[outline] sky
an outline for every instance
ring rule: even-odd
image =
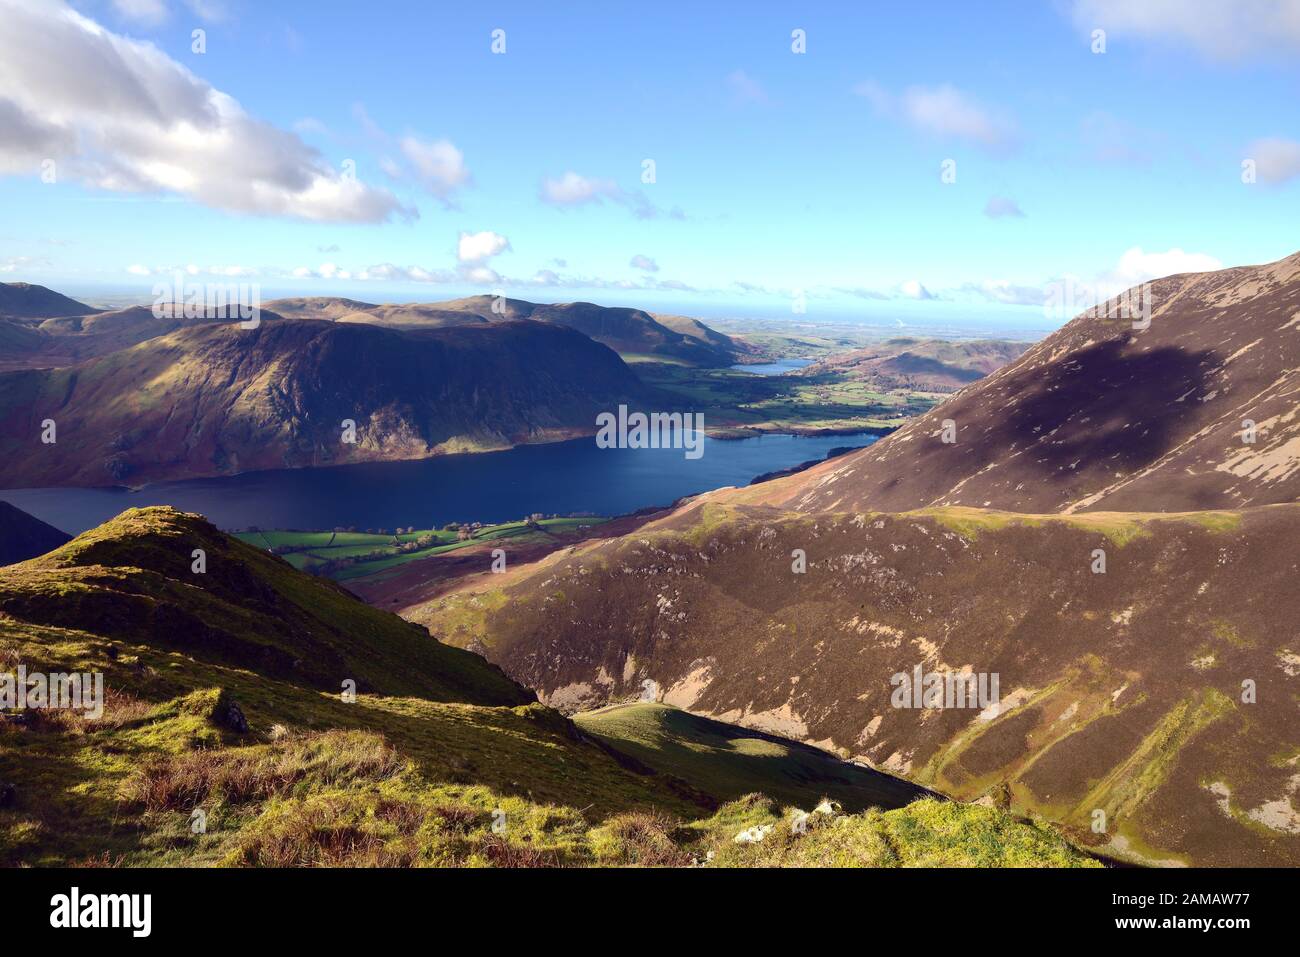
[[[264,298],[288,294],[345,295],[369,301],[432,301],[488,292],[541,301],[585,300],[706,316],[1057,326],[1074,314],[1043,306],[1114,291],[1162,274],[1276,260],[1300,248],[1300,0],[1075,0],[968,3],[485,3],[193,0],[0,0],[0,279],[150,298],[178,270],[195,281],[256,283]]]

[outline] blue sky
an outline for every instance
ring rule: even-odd
[[[316,3],[215,0],[0,0],[8,23],[0,71],[0,277],[75,289],[116,286],[144,297],[172,269],[260,283],[266,295],[327,292],[371,300],[434,300],[492,290],[541,301],[583,299],[708,315],[789,316],[797,299],[810,319],[1039,323],[1048,287],[1066,277],[1108,288],[1183,269],[1268,261],[1300,250],[1300,5],[1293,0],[892,4],[727,4],[570,4]],[[806,31],[806,53],[792,52],[792,30]],[[55,159],[57,181],[41,182],[44,159]],[[1242,183],[1242,162],[1255,160],[1256,183]],[[206,53],[192,51],[194,29],[206,30]],[[1092,30],[1105,29],[1105,53],[1093,53]],[[655,161],[655,183],[642,183],[643,160]],[[505,53],[491,52],[495,29],[505,30]],[[955,182],[940,177],[947,160],[955,161]]]

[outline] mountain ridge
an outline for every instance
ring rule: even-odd
[[[614,352],[575,331],[529,321],[443,329],[405,330],[317,321],[284,320],[245,330],[230,322],[197,324],[67,368],[0,372],[0,452],[8,456],[0,471],[4,486],[140,484],[154,481],[265,469],[428,457],[442,452],[478,450],[594,433],[597,413],[643,396],[644,386]],[[57,422],[57,443],[40,444],[41,421]],[[348,420],[355,422],[355,442],[346,442]]]

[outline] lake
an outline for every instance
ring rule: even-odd
[[[748,365],[744,364],[731,365],[731,369],[765,376],[780,375],[795,371],[806,367],[814,363],[813,359],[788,358],[766,363]]]
[[[228,477],[161,483],[136,491],[121,488],[0,490],[0,498],[71,534],[77,534],[131,507],[163,504],[202,514],[224,529],[265,528],[329,529],[334,527],[391,528],[396,526],[439,527],[451,521],[498,522],[520,518],[529,513],[618,515],[673,502],[680,497],[730,485],[745,486],[756,476],[824,457],[831,448],[868,446],[878,436],[861,434],[806,437],[774,434],[736,440],[703,439],[703,456],[686,460],[683,449],[600,449],[592,436],[559,443],[522,446],[501,452],[442,456],[424,460],[247,473]]]

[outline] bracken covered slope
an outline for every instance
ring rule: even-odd
[[[1272,264],[1166,277],[1150,284],[1150,327],[1140,332],[1131,317],[1081,315],[1008,366],[979,381],[876,445],[767,489],[768,501],[807,512],[866,508],[896,511],[950,504],[1030,512],[1097,510],[1168,511],[1237,507],[1294,501],[1300,497],[1300,262],[1299,254]],[[956,443],[943,442],[945,420],[955,428]],[[1247,420],[1254,423],[1254,443],[1248,442]]]
[[[1300,504],[1186,515],[1095,514],[1036,516],[951,507],[903,514],[856,512],[801,514],[731,503],[727,493],[714,493],[626,537],[585,545],[403,612],[449,642],[478,649],[555,706],[571,711],[649,695],[668,704],[826,746],[957,798],[1003,800],[1019,811],[1041,814],[1109,854],[1153,863],[1300,864],[1300,644],[1285,623],[1300,620]],[[999,674],[1000,708],[895,708],[892,677],[922,671]],[[806,555],[806,572],[795,572],[796,549]],[[1105,814],[1105,831],[1092,832],[1098,810]]]
[[[0,374],[0,487],[131,484],[265,469],[418,458],[450,451],[472,451],[592,433],[598,413],[642,396],[645,388],[614,352],[576,332],[532,322],[409,331],[327,322],[277,320],[248,331],[228,321],[186,328],[65,369],[16,371]],[[56,423],[57,442],[41,442],[45,420]],[[344,441],[344,420],[355,422],[355,444]]]

